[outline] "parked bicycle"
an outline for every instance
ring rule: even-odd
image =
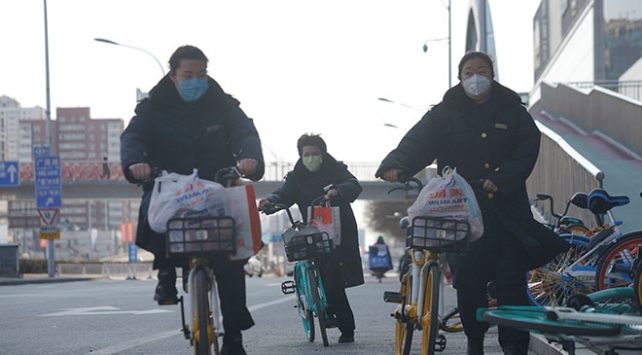
[[[570,234],[585,235],[589,233],[590,229],[583,224],[585,223],[581,220],[567,215],[569,209],[572,204],[577,205],[586,204],[585,198],[585,194],[576,194],[570,199],[567,202],[564,210],[561,214],[555,213],[553,197],[549,195],[540,193],[536,195],[536,198],[532,200],[532,202],[545,201],[549,200],[549,209],[552,216],[555,217],[556,222],[553,224],[547,224],[548,227],[559,234],[570,233]],[[580,200],[584,198],[583,202]]]
[[[614,300],[626,300],[630,301],[638,296],[631,287],[621,287],[600,291],[587,295],[575,295],[570,298],[568,307],[504,306],[493,308],[480,308],[477,313],[477,318],[491,323],[523,329],[543,334],[548,341],[560,343],[565,351],[571,355],[575,354],[575,342],[579,341],[591,349],[599,353],[616,355],[618,349],[635,350],[642,350],[642,320],[637,309],[633,310],[626,305],[632,302],[610,302]]]
[[[391,316],[396,319],[395,336],[395,354],[409,354],[412,347],[413,334],[416,329],[422,332],[421,354],[432,354],[436,351],[443,351],[446,346],[446,337],[438,332],[440,326],[439,315],[440,289],[442,285],[442,275],[439,260],[439,254],[447,251],[458,252],[464,251],[468,245],[468,235],[471,227],[467,222],[458,220],[430,217],[415,217],[411,222],[405,216],[400,223],[407,230],[406,245],[410,250],[411,262],[408,271],[402,276],[400,292],[384,292],[384,301],[398,304]],[[399,181],[404,184],[403,189],[410,190],[414,189],[421,190],[422,184],[417,178],[400,176]]]
[[[635,231],[622,235],[620,228],[622,222],[617,220],[611,210],[616,207],[625,205],[630,202],[627,196],[612,196],[602,189],[595,189],[585,196],[586,204],[577,206],[590,210],[595,216],[599,226],[592,237],[570,234],[562,234],[561,237],[571,244],[571,248],[557,257],[547,264],[533,271],[530,279],[531,285],[530,289],[533,297],[539,305],[551,305],[558,306],[564,304],[572,294],[588,294],[594,291],[626,285],[633,282],[634,275],[633,262],[637,258],[638,246],[642,245],[642,231]],[[604,220],[608,216],[608,223]],[[580,197],[578,201],[584,200]]]
[[[328,303],[320,272],[315,264],[315,258],[325,257],[333,248],[333,239],[325,232],[319,231],[311,222],[295,221],[289,208],[283,204],[275,204],[261,211],[268,215],[285,209],[291,225],[283,234],[286,255],[288,262],[296,261],[294,268],[294,280],[285,281],[281,285],[281,291],[285,294],[295,293],[296,299],[296,307],[301,318],[306,337],[312,343],[315,339],[315,324],[314,320],[316,316],[319,326],[319,332],[322,338],[323,345],[327,347],[329,345],[326,328],[327,309]],[[323,204],[327,199],[325,195],[314,200],[312,206]]]
[[[173,217],[167,222],[166,241],[168,258],[189,258],[189,274],[186,286],[188,296],[189,322],[186,321],[184,296],[177,299],[181,309],[182,331],[186,339],[190,340],[195,355],[219,354],[219,346],[218,337],[224,336],[224,330],[220,319],[221,315],[217,285],[212,260],[230,254],[236,254],[236,229],[234,217],[226,216],[200,216],[196,217]],[[216,180],[228,187],[241,176],[235,167],[221,169],[216,175]]]

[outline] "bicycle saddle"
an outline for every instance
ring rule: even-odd
[[[588,199],[588,195],[582,192],[578,192],[573,195],[571,199],[571,203],[576,206],[583,209],[588,209],[588,205],[587,203]]]
[[[588,194],[587,205],[591,212],[598,214],[606,214],[611,208],[618,206],[622,206],[628,204],[630,201],[628,197],[623,195],[617,196],[612,196],[608,194],[605,190],[601,189],[594,189]]]

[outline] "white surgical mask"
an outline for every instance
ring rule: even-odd
[[[469,96],[473,98],[478,98],[482,97],[487,94],[490,90],[491,86],[491,81],[487,76],[476,74],[464,80],[462,83],[464,89]]]

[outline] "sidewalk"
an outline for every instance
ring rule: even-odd
[[[88,275],[70,276],[72,275],[50,277],[46,274],[23,274],[21,278],[4,277],[0,277],[0,286],[21,285],[27,284],[44,283],[58,283],[63,282],[86,281],[94,280],[99,279],[108,279],[107,275]]]

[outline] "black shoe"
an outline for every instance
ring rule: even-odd
[[[503,347],[503,353],[506,355],[526,355],[528,352],[528,346],[524,346],[520,347],[518,344],[510,343],[509,343],[504,346]],[[521,348],[525,348],[527,350],[522,350]]]
[[[354,332],[345,332],[343,333],[342,333],[338,340],[339,343],[350,343],[354,342]]]
[[[482,355],[484,354],[483,347],[483,340],[468,339],[467,346],[467,355]]]
[[[158,274],[158,278],[159,282],[155,290],[154,299],[160,305],[170,305],[177,304],[178,301],[177,296],[177,291],[175,286],[176,280],[176,274],[175,269],[163,269],[159,270]]]
[[[243,347],[241,335],[238,335],[233,337],[228,336],[224,336],[223,343],[220,353],[222,355],[245,355],[247,354]]]
[[[326,329],[330,329],[337,328],[339,325],[339,323],[335,316],[328,316],[325,320],[325,327]]]

